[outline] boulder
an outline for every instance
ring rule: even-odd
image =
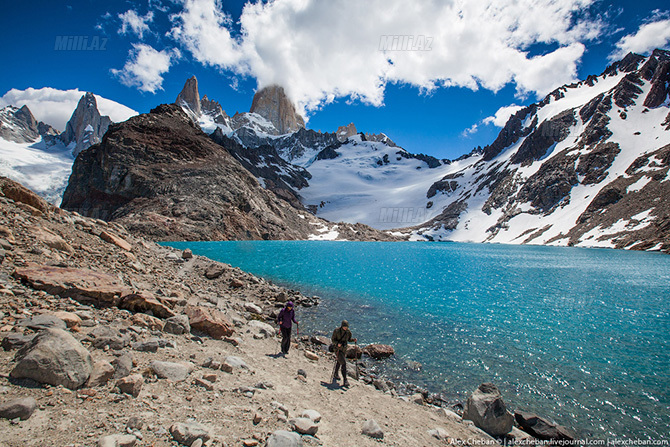
[[[188,249],[185,249],[182,253],[182,259],[188,260],[189,259],[193,258],[193,255],[192,250]]]
[[[219,277],[225,272],[226,268],[221,264],[210,264],[212,265],[208,266],[205,272],[205,277],[208,279],[215,279]]]
[[[161,331],[164,327],[164,322],[160,319],[150,315],[142,313],[138,313],[131,316],[131,321],[134,325],[147,328],[151,330],[157,330]]]
[[[368,356],[375,359],[384,359],[394,355],[394,349],[390,345],[376,344],[371,344],[363,348],[362,352]]]
[[[144,382],[143,376],[140,374],[134,374],[120,379],[116,381],[116,386],[120,391],[121,393],[128,394],[132,395],[134,397],[138,397]]]
[[[269,447],[302,447],[303,445],[301,436],[299,434],[283,430],[277,430],[268,438],[266,446]]]
[[[41,242],[50,248],[69,254],[73,254],[74,250],[72,246],[65,241],[62,237],[47,229],[42,227],[33,226],[28,228],[31,233],[33,240]]]
[[[429,430],[428,433],[431,436],[441,441],[448,441],[449,437],[449,433],[445,430],[439,427],[432,430]]]
[[[169,318],[175,315],[171,309],[159,301],[148,292],[142,292],[125,295],[121,299],[118,306],[119,308],[128,310],[132,312],[145,313],[149,313],[156,317],[164,319]]]
[[[159,361],[153,361],[150,365],[151,370],[155,373],[157,377],[175,382],[179,382],[184,381],[193,370],[194,366],[191,364],[176,363]]]
[[[178,335],[190,333],[191,329],[188,316],[181,314],[180,315],[176,315],[167,319],[163,327],[164,332]]]
[[[32,341],[35,335],[24,335],[20,333],[14,332],[9,332],[3,339],[1,343],[1,347],[6,351],[14,350],[15,349],[19,349]]]
[[[521,428],[534,437],[541,440],[548,440],[567,441],[576,439],[576,435],[566,428],[550,421],[530,412],[520,411],[516,411],[514,417]]]
[[[221,366],[221,370],[226,372],[231,373],[236,369],[249,369],[249,368],[245,361],[239,357],[235,356],[227,356],[224,360],[223,364]]]
[[[360,359],[362,356],[363,350],[359,347],[356,345],[352,345],[354,346],[348,346],[346,354],[346,358],[351,359]]]
[[[157,339],[149,339],[151,340],[141,341],[132,344],[132,348],[137,351],[144,352],[157,352],[159,347],[159,343]]]
[[[93,363],[90,353],[67,331],[60,329],[45,329],[37,334],[30,343],[21,348],[16,355],[17,362],[10,374],[15,378],[29,378],[41,383],[47,383],[55,386],[62,385],[67,388],[76,389],[83,385],[89,378],[93,368]]]
[[[102,231],[100,234],[100,238],[105,241],[114,245],[115,245],[123,250],[128,251],[132,251],[132,245],[122,238],[111,233],[107,231]]]
[[[331,342],[330,338],[323,336],[319,336],[318,335],[310,337],[311,344],[312,343],[318,346],[327,346],[331,344]]]
[[[21,420],[25,420],[29,419],[37,407],[37,403],[35,399],[31,397],[15,399],[0,404],[0,418],[8,419],[12,420],[18,418]]]
[[[234,332],[233,326],[227,319],[223,313],[217,310],[196,306],[187,306],[184,311],[188,318],[191,328],[204,333],[216,339],[220,339],[224,337],[230,337]]]
[[[491,383],[485,383],[480,385],[476,391],[468,398],[463,413],[463,419],[472,421],[476,426],[492,436],[501,436],[510,432],[512,428],[514,420],[513,416],[508,410],[497,387]]]
[[[66,329],[67,327],[66,323],[62,320],[52,315],[41,314],[39,315],[35,315],[31,317],[20,320],[17,324],[17,326],[22,327],[26,327],[33,330],[37,331],[49,328]]]
[[[295,418],[290,420],[289,422],[292,430],[297,432],[301,434],[315,436],[318,430],[318,426],[312,419],[308,418],[304,418]]]
[[[115,370],[111,363],[105,360],[101,360],[94,363],[92,372],[87,383],[87,387],[91,388],[104,385],[114,376]]]
[[[34,265],[19,268],[12,274],[15,278],[30,285],[33,289],[45,291],[49,294],[72,298],[80,302],[102,306],[110,306],[118,304],[120,297],[129,294],[130,290],[118,277],[86,269],[80,269],[65,267],[58,267],[43,265]]]
[[[98,447],[134,447],[136,443],[137,439],[134,435],[128,434],[115,434],[101,437],[98,441]]]
[[[248,326],[253,333],[260,334],[265,338],[273,337],[277,333],[274,327],[267,323],[262,322],[257,320],[251,320],[248,324]]]
[[[362,434],[370,437],[376,439],[383,439],[384,433],[382,429],[374,419],[369,419],[364,422],[362,428]]]
[[[203,442],[208,441],[211,437],[208,431],[205,427],[193,420],[190,420],[185,423],[176,423],[171,426],[169,430],[174,440],[183,445],[188,446],[192,446],[194,442],[199,439]]]

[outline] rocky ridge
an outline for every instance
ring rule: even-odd
[[[275,328],[269,324],[288,298],[302,305],[316,305],[319,300],[279,287],[230,266],[149,242],[130,233],[122,225],[89,218],[53,207],[27,189],[7,179],[0,179],[0,334],[3,350],[0,355],[0,445],[155,445],[268,445],[287,445],[374,446],[381,437],[388,446],[432,446],[437,442],[498,442],[451,411],[428,405],[420,395],[395,397],[396,393],[383,393],[352,378],[351,390],[327,385],[334,358],[305,337],[298,340],[287,358],[276,357]],[[525,412],[518,417],[524,424],[540,429],[537,416]],[[528,435],[512,428],[508,439],[529,439]],[[60,369],[43,368],[51,362]]]
[[[593,246],[670,252],[670,204],[667,200],[670,184],[668,180],[670,139],[668,120],[668,79],[670,75],[670,51],[656,50],[648,57],[631,54],[607,68],[600,76],[591,76],[584,81],[557,89],[540,102],[522,109],[511,117],[494,142],[483,149],[481,154],[455,163],[444,177],[429,188],[427,199],[439,203],[442,213],[430,221],[411,230],[415,237],[442,240]]]
[[[180,107],[175,105],[161,105],[148,114],[136,116],[123,123],[111,125],[101,144],[90,147],[76,159],[68,186],[64,194],[62,207],[84,215],[122,223],[132,232],[157,240],[333,239],[364,240],[397,240],[391,236],[358,224],[333,224],[296,209],[263,187],[231,154],[226,148],[216,143],[200,130]]]
[[[0,138],[18,143],[29,143],[37,141],[40,137],[49,138],[58,135],[58,132],[49,125],[42,122],[37,121],[27,106],[25,105],[20,108],[9,106],[4,107],[0,112]]]

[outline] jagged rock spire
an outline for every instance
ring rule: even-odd
[[[305,123],[303,117],[298,114],[293,103],[288,98],[282,86],[272,85],[259,90],[254,96],[250,111],[252,113],[256,113],[270,121],[281,134],[291,133],[305,127]]]
[[[186,106],[199,118],[202,112],[200,98],[198,88],[198,82],[196,77],[193,76],[187,80],[182,90],[177,97],[175,103],[180,106]]]
[[[74,143],[73,152],[75,156],[92,145],[100,142],[103,136],[112,122],[108,116],[101,116],[98,110],[95,96],[88,91],[80,100],[76,108],[66,126],[65,130],[61,135],[62,142],[67,145]]]

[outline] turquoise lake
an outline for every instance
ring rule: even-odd
[[[634,438],[669,439],[670,422],[670,256],[654,253],[571,248],[455,243],[409,243],[270,241],[246,242],[175,242],[168,245],[221,261],[308,294],[323,297],[319,307],[297,310],[302,333],[329,333],[346,317],[360,345],[375,342],[393,345],[398,356],[381,367],[388,377],[409,381],[445,395],[450,402],[461,402],[484,381],[498,385],[508,406],[532,411],[572,428],[585,438]],[[408,360],[422,364],[420,372],[407,367]]]

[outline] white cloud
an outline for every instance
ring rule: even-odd
[[[478,124],[474,124],[469,128],[465,129],[461,134],[462,137],[468,137],[478,131]]]
[[[183,0],[183,9],[172,17],[173,28],[169,35],[186,48],[200,63],[256,78],[259,87],[275,83],[284,86],[289,95],[302,109],[313,110],[338,97],[350,97],[377,106],[383,104],[386,83],[405,83],[426,91],[445,86],[458,86],[473,89],[483,88],[495,91],[514,82],[520,95],[532,93],[542,96],[558,86],[575,80],[577,65],[584,51],[583,42],[598,37],[604,27],[599,20],[585,18],[584,12],[595,0],[470,0],[411,2],[404,0],[371,0],[363,2],[355,0],[322,1],[314,0],[279,0],[246,4],[240,18],[241,33],[231,35],[231,19],[222,11],[221,0]],[[381,36],[424,36],[432,39],[430,51],[380,51]],[[556,49],[540,56],[529,56],[529,48],[537,43],[550,45]]]
[[[136,87],[141,91],[154,93],[158,90],[162,90],[163,74],[169,71],[169,69],[173,62],[181,57],[179,50],[175,49],[158,51],[146,44],[134,44],[132,49],[129,53],[129,57],[122,70],[112,69],[111,71],[114,75],[119,77],[120,81],[125,85],[132,87]]]
[[[149,31],[149,27],[148,23],[152,22],[154,14],[151,10],[144,16],[139,16],[135,10],[129,10],[124,13],[117,16],[121,19],[121,27],[118,31],[118,33],[124,35],[132,31],[136,35],[141,39],[143,39],[144,33]]]
[[[58,130],[64,130],[67,123],[81,98],[86,93],[77,89],[62,90],[46,87],[38,89],[30,88],[23,90],[11,89],[4,96],[0,97],[0,107],[11,105],[18,107],[27,105],[37,120],[51,125]],[[114,101],[95,95],[99,112],[110,117],[112,121],[117,122],[125,121],[132,116],[137,115],[136,111]]]
[[[670,19],[655,21],[641,25],[636,33],[627,35],[622,38],[615,44],[616,50],[609,56],[610,60],[616,60],[620,59],[630,52],[641,54],[647,54],[657,48],[666,48],[670,42]]]
[[[491,124],[495,125],[497,127],[503,127],[511,116],[519,110],[524,107],[517,105],[513,105],[501,107],[494,115],[483,119],[482,123],[486,125]]]

